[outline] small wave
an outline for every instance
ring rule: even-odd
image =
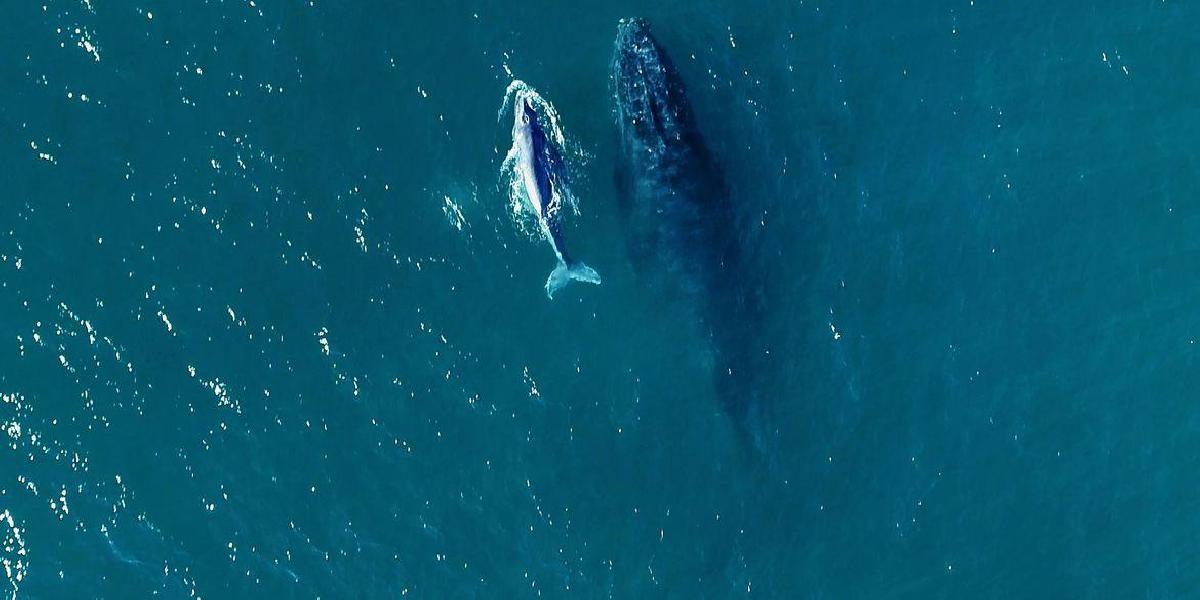
[[[443,211],[450,225],[460,232],[463,230],[466,220],[458,203],[453,200],[450,195],[443,195]]]

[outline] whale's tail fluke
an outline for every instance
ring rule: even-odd
[[[569,264],[561,261],[552,272],[548,278],[545,286],[548,297],[552,299],[556,292],[573,280],[599,285],[602,280],[596,271],[582,262],[575,261]]]

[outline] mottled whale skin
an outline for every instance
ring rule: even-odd
[[[670,271],[671,284],[681,289],[691,300],[703,303],[706,296],[728,278],[726,259],[734,250],[731,204],[721,170],[712,158],[698,130],[684,87],[671,61],[651,35],[648,25],[638,18],[621,22],[614,51],[613,74],[616,115],[622,150],[618,176],[622,189],[620,208],[626,220],[636,264],[654,262]]]
[[[722,170],[704,143],[679,73],[643,19],[625,19],[619,24],[612,64],[615,110],[621,148],[617,172],[619,204],[636,270],[660,282],[666,295],[680,297],[691,307],[712,350],[714,379],[718,398],[737,428],[762,449],[761,392],[752,372],[755,358],[754,332],[760,315],[756,303],[749,300],[733,203]]]
[[[554,187],[566,166],[554,145],[549,143],[533,105],[526,98],[518,98],[514,111],[513,139],[517,154],[516,168],[526,192],[526,196],[536,213],[542,232],[554,250],[558,263],[546,282],[546,293],[551,299],[557,291],[571,281],[581,281],[598,285],[602,281],[597,272],[583,263],[572,259],[568,253],[563,239],[561,219],[562,202],[560,195],[555,193]]]

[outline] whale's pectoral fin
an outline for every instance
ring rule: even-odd
[[[581,262],[574,262],[569,265],[565,263],[560,262],[548,277],[545,287],[548,297],[552,299],[556,292],[573,280],[594,284],[601,284],[601,278],[595,270]]]

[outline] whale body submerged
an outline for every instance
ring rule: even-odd
[[[682,299],[691,309],[711,349],[716,395],[740,432],[750,436],[757,447],[763,448],[763,416],[755,370],[756,351],[752,334],[760,316],[743,263],[734,207],[721,169],[703,141],[682,82],[672,63],[642,19],[625,19],[619,25],[612,64],[616,116],[622,152],[617,174],[621,210],[635,267],[661,281],[664,293]]]
[[[525,197],[536,214],[541,231],[554,250],[558,263],[547,280],[545,287],[548,296],[552,299],[556,292],[571,281],[581,281],[594,284],[601,283],[600,275],[589,266],[572,258],[568,253],[563,239],[561,215],[563,207],[563,195],[555,188],[561,185],[565,164],[556,146],[548,141],[533,102],[522,94],[518,94],[514,108],[514,123],[512,132],[515,155],[515,168],[525,192]]]

